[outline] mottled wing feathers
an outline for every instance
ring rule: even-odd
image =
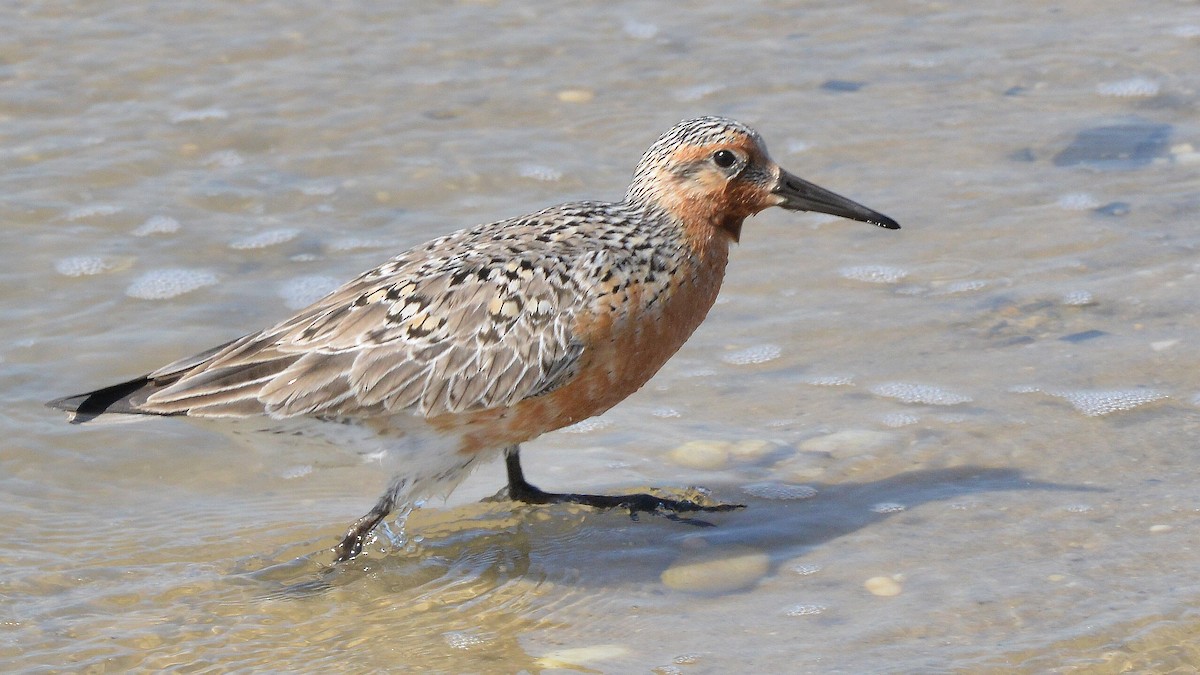
[[[166,383],[137,404],[146,412],[203,416],[240,416],[265,413],[279,418],[306,415],[331,418],[412,411],[428,416],[510,406],[524,398],[549,392],[571,378],[585,345],[572,333],[577,314],[587,301],[581,290],[578,262],[590,254],[587,246],[566,236],[530,240],[530,230],[553,231],[537,214],[524,220],[492,224],[439,239],[404,254],[350,282],[288,320],[257,334],[249,335],[211,353],[178,362],[149,375],[150,380]]]

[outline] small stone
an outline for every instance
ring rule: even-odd
[[[737,459],[742,460],[755,460],[760,459],[772,451],[776,448],[775,444],[769,441],[760,439],[746,439],[733,444],[729,449],[730,454]]]
[[[584,103],[592,101],[596,95],[593,91],[585,89],[566,89],[558,92],[557,97],[559,101],[569,103]]]
[[[902,590],[902,586],[894,578],[885,576],[877,576],[868,579],[864,582],[864,586],[871,594],[881,597],[892,597],[900,594]]]
[[[1150,527],[1149,531],[1153,533],[1158,533],[1170,531],[1174,528],[1170,525],[1162,524],[1157,524]]]
[[[685,443],[672,450],[668,454],[668,459],[679,465],[687,468],[703,470],[715,470],[723,468],[728,464],[732,444],[724,441],[698,440]]]
[[[705,593],[724,593],[748,587],[759,581],[768,573],[770,566],[769,556],[763,551],[740,547],[723,547],[715,551],[707,549],[700,553],[687,553],[660,574],[664,585],[674,590]]]
[[[537,665],[546,669],[558,669],[590,671],[592,669],[581,667],[589,664],[621,657],[628,653],[628,648],[620,645],[605,644],[583,647],[558,649],[548,652],[536,660]]]

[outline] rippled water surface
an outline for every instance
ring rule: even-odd
[[[1193,2],[1018,2],[999,6],[920,2],[804,3],[427,3],[32,3],[0,9],[0,246],[4,320],[0,327],[0,416],[7,439],[0,452],[0,663],[6,671],[198,670],[516,672],[716,672],[1159,671],[1200,665],[1200,554],[1195,539],[1200,508],[1200,254],[1200,8]],[[447,501],[416,510],[396,543],[383,538],[352,564],[331,568],[328,547],[374,501],[386,477],[356,456],[240,439],[175,419],[89,428],[68,425],[42,401],[132,376],[275,321],[364,269],[437,234],[574,198],[618,198],[642,150],[680,118],[709,113],[734,116],[759,128],[782,166],[899,219],[898,233],[811,214],[770,212],[748,221],[718,304],[692,340],[645,389],[601,418],[527,445],[529,478],[545,488],[600,491],[701,486],[748,509],[712,516],[712,528],[568,508],[481,502],[504,482],[500,464],[484,465]]]

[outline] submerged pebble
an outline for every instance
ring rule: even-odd
[[[559,101],[570,103],[584,103],[592,101],[596,95],[593,91],[586,89],[566,89],[558,92],[556,96]]]
[[[703,550],[697,553],[688,552],[660,574],[663,584],[674,590],[708,593],[721,593],[745,588],[757,582],[768,573],[770,565],[769,557],[765,552],[743,547],[724,547],[718,550]]]
[[[729,452],[735,459],[751,461],[759,459],[776,450],[778,446],[773,442],[761,439],[746,439],[732,444],[728,449]]]
[[[146,272],[134,280],[126,289],[127,296],[143,299],[169,299],[208,286],[215,285],[219,280],[218,275],[212,271],[201,269],[165,268]]]
[[[714,470],[724,468],[729,461],[732,444],[726,441],[704,440],[693,440],[685,443],[670,451],[667,456],[672,462],[687,468],[703,470]]]
[[[610,644],[600,644],[585,647],[565,648],[553,650],[538,658],[535,663],[542,668],[551,669],[582,670],[589,671],[592,669],[583,667],[601,661],[622,657],[628,653],[629,649],[625,646]]]
[[[895,578],[884,576],[876,576],[868,579],[864,582],[864,586],[868,592],[876,596],[883,597],[892,597],[898,595],[902,592],[902,586]]]
[[[841,459],[860,455],[876,451],[894,445],[898,438],[895,434],[889,432],[869,430],[852,430],[839,431],[828,434],[807,439],[799,444],[799,450],[807,452],[825,453],[836,459]]]
[[[1098,169],[1115,170],[1128,170],[1145,166],[1168,153],[1172,129],[1170,125],[1137,119],[1127,123],[1082,129],[1071,143],[1053,159],[1055,166],[1087,165]]]

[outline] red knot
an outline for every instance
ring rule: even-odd
[[[730,510],[738,505],[708,505],[641,494],[594,495],[547,493],[526,482],[518,459],[520,443],[602,413],[642,387],[682,345],[705,318],[721,286],[731,244],[740,240],[744,219],[767,208],[822,212],[897,230],[893,219],[788,173],[771,160],[759,133],[731,119],[704,117],[681,122],[656,141],[640,160],[624,199],[619,202],[573,202],[455,232],[416,247],[363,274],[283,322],[123,383],[49,402],[82,423],[108,413],[260,420],[261,426],[315,437],[385,458],[393,477],[373,509],[353,524],[335,550],[339,562],[356,556],[375,527],[398,505],[451,491],[476,463],[505,452],[509,498],[530,503],[564,502],[661,514],[681,521],[680,513]]]

